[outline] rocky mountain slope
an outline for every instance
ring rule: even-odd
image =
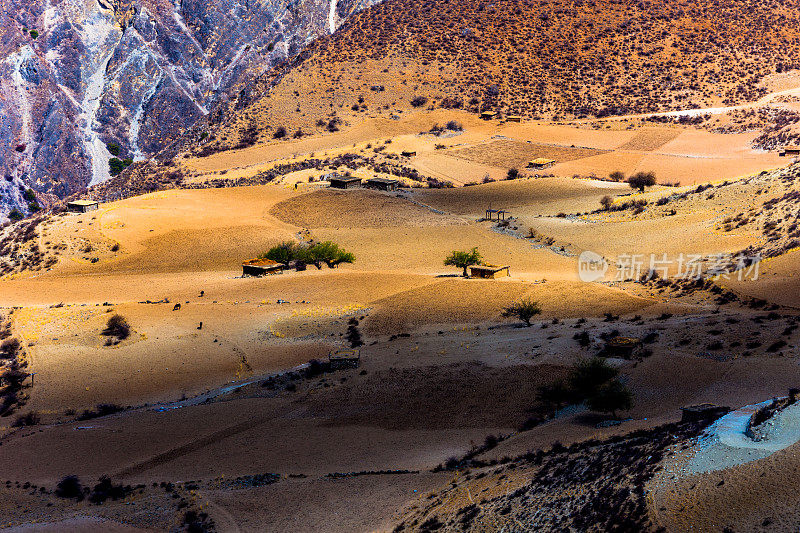
[[[324,132],[334,113],[345,123],[351,117],[376,116],[432,107],[467,109],[474,112],[489,110],[532,118],[566,119],[735,105],[756,100],[767,91],[764,79],[794,68],[800,50],[798,1],[761,3],[750,0],[704,0],[690,3],[679,0],[628,2],[613,0],[499,0],[487,3],[468,0],[427,1],[387,0],[348,19],[334,35],[317,40],[298,56],[249,85],[226,110],[221,131],[200,141],[234,147],[242,136],[256,137],[251,125],[256,124],[268,139],[282,125],[287,131]]]
[[[0,221],[14,209],[24,215],[31,209],[25,191],[32,188],[40,204],[46,204],[109,178],[109,160],[116,158],[117,171],[126,159],[136,160],[157,151],[236,92],[238,85],[286,60],[317,36],[331,32],[348,16],[374,0],[11,0],[0,5],[0,173]]]

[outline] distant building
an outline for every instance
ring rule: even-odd
[[[486,264],[484,265],[474,265],[469,267],[469,278],[493,279],[510,276],[509,266],[490,265]]]
[[[360,365],[360,351],[353,349],[351,350],[338,350],[330,353],[328,358],[329,362],[329,369],[334,370],[353,368],[358,368]]]
[[[387,191],[396,191],[399,185],[399,181],[397,180],[382,178],[373,178],[366,180],[364,185],[368,188],[372,188]]]
[[[643,350],[643,344],[640,339],[627,337],[618,336],[608,340],[605,345],[604,355],[608,357],[614,357],[626,359],[631,359],[640,355]]]
[[[485,111],[480,114],[481,119],[486,120],[490,120],[494,119],[497,115],[498,114],[493,111]]]
[[[340,189],[344,189],[361,188],[361,179],[357,177],[351,176],[334,176],[330,178],[330,187]]]
[[[67,207],[68,210],[74,212],[80,212],[84,213],[90,211],[97,210],[99,206],[98,201],[87,200],[75,200],[77,201],[68,202]]]
[[[518,115],[510,115],[506,117],[506,120],[509,122],[521,122],[522,117]]]
[[[557,162],[553,159],[541,158],[537,158],[528,162],[527,168],[538,169],[545,169],[553,166]]]
[[[779,153],[780,156],[784,156],[795,157],[800,156],[800,146],[796,145],[786,145]]]
[[[281,274],[286,267],[284,264],[268,259],[254,259],[242,263],[243,276],[250,276],[259,277],[267,275]]]

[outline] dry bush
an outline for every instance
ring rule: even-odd
[[[130,327],[126,319],[122,315],[114,314],[107,320],[106,327],[101,334],[111,337],[115,337],[120,340],[126,339],[130,334]]]

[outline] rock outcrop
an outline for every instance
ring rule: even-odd
[[[140,160],[161,149],[233,93],[247,80],[281,63],[312,40],[335,29],[343,19],[374,0],[152,0],[8,0],[0,9],[0,222],[14,209],[27,214],[28,203],[23,196],[25,189],[33,189],[40,204],[46,204],[108,179],[110,158]]]

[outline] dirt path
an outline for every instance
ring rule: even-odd
[[[256,417],[228,427],[169,450],[155,455],[148,459],[132,465],[117,472],[111,477],[115,479],[135,476],[154,468],[170,462],[183,456],[258,426],[271,420],[273,416],[266,416]]]

